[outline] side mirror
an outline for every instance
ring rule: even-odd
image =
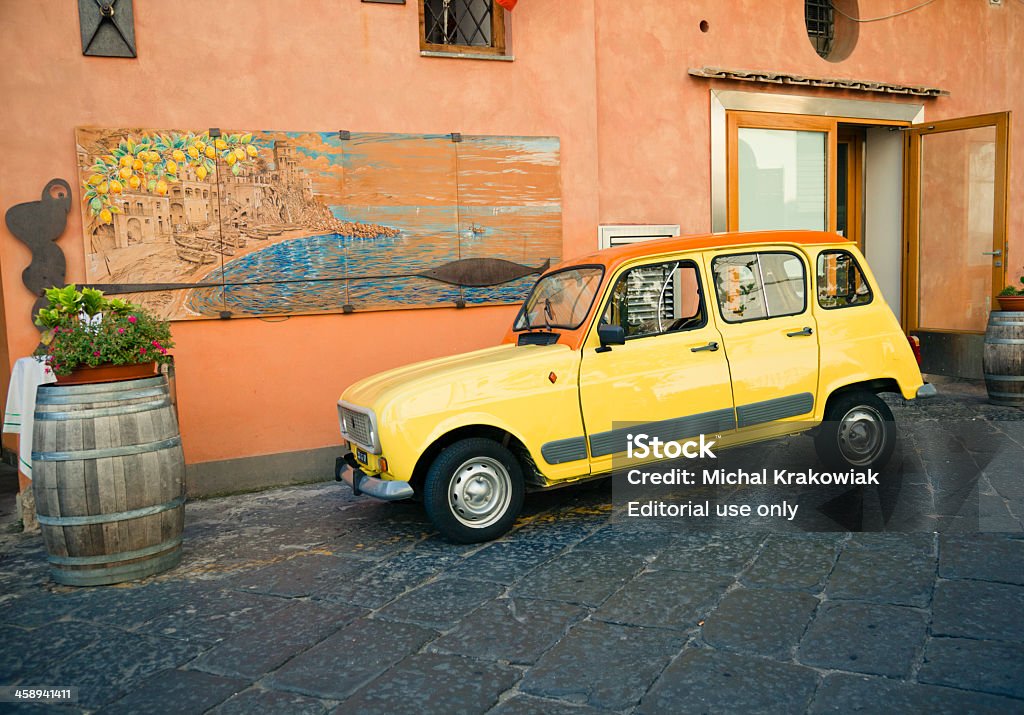
[[[601,345],[597,352],[606,352],[611,350],[611,345],[625,345],[625,333],[624,328],[620,325],[600,325],[598,328],[598,334]]]

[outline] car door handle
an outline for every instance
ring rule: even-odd
[[[705,345],[691,348],[691,352],[709,351],[713,352],[719,350],[719,343],[712,341]]]
[[[810,336],[814,333],[811,327],[805,327],[799,331],[791,332],[787,333],[787,337],[806,336]]]

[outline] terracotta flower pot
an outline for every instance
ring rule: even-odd
[[[1024,295],[1018,296],[997,296],[997,299],[1003,311],[1024,311]]]
[[[85,366],[74,369],[70,374],[57,376],[57,385],[93,384],[144,378],[154,376],[157,372],[157,362],[152,362],[123,365],[104,364],[94,367]]]

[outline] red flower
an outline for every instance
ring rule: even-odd
[[[120,334],[124,334],[125,333],[125,329],[123,328],[118,328],[117,332]]]
[[[99,357],[101,353],[98,351],[94,351],[93,355],[97,357]]]
[[[140,347],[139,349],[141,354],[145,354],[147,352],[147,348],[145,347]]]
[[[138,321],[137,320],[136,316],[132,315],[129,315],[127,319],[130,323],[134,324]]]

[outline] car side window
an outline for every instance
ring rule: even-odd
[[[873,301],[873,294],[864,274],[855,257],[846,251],[823,251],[817,258],[817,295],[819,305],[825,309],[836,309],[865,305]]]
[[[707,320],[705,304],[703,299],[697,266],[691,261],[676,261],[636,267],[625,272],[615,284],[601,319],[601,324],[622,325],[627,339],[687,330],[704,326]]]
[[[806,310],[806,269],[803,259],[794,253],[778,251],[718,256],[712,262],[712,269],[720,311],[724,320],[729,323],[735,323],[800,314]]]

